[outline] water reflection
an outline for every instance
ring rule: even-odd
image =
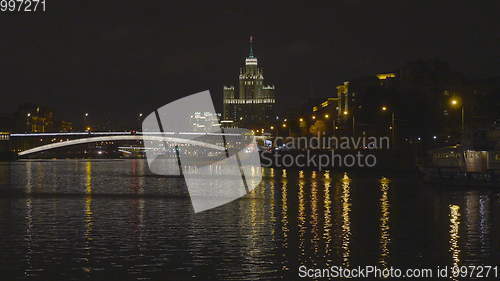
[[[349,267],[350,265],[350,261],[351,251],[350,247],[351,233],[351,216],[350,218],[351,206],[350,198],[351,194],[350,185],[351,180],[346,173],[343,176],[341,181],[342,185],[342,194],[341,198],[342,210],[342,235],[341,233],[342,241],[342,265]]]
[[[460,207],[457,205],[449,205],[449,209],[450,213],[449,216],[450,220],[450,224],[449,235],[450,233],[449,242],[449,252],[451,253],[452,265],[454,266],[458,266],[460,259],[460,249],[459,242],[460,234],[459,236],[460,216]]]
[[[491,209],[491,201],[488,195],[489,194],[473,191],[465,193],[464,207],[461,213],[463,226],[462,231],[463,250],[467,248],[467,254],[463,254],[461,258],[463,264],[480,264],[482,260],[489,258],[492,249],[491,238],[491,221],[490,217]]]
[[[68,276],[83,276],[97,281],[99,272],[109,272],[109,276],[120,278],[159,280],[168,275],[160,275],[156,272],[166,270],[172,280],[186,280],[190,277],[208,276],[205,280],[297,280],[297,263],[310,266],[339,265],[351,267],[376,264],[388,267],[396,260],[402,264],[418,264],[427,261],[450,265],[491,264],[498,261],[496,247],[498,243],[498,192],[489,190],[455,191],[422,188],[410,180],[392,175],[382,178],[377,174],[369,174],[265,169],[262,183],[246,197],[205,213],[193,214],[188,200],[169,196],[168,190],[186,188],[181,179],[149,176],[147,167],[142,160],[118,161],[71,161],[53,162],[21,161],[10,167],[6,186],[12,186],[30,195],[3,196],[0,211],[0,260],[8,262],[0,265],[0,272],[16,267],[13,280],[28,279],[63,280]],[[440,244],[436,247],[429,247],[428,238]]]
[[[390,235],[390,206],[388,194],[390,180],[384,177],[380,181],[381,196],[380,201],[380,255],[379,262],[382,266],[387,267],[388,265],[388,259],[390,255],[390,251],[389,246],[391,240]]]
[[[145,229],[144,220],[144,215],[145,201],[142,196],[133,199],[134,214],[136,219],[133,224],[133,229],[137,234],[137,249],[140,254],[143,250],[144,245],[144,227]],[[131,188],[132,192],[138,194],[144,194],[144,183],[145,165],[144,161],[137,160],[133,160],[131,163],[131,175],[132,173]]]
[[[33,267],[32,264],[33,251],[32,247],[33,241],[33,230],[32,201],[29,197],[26,201],[25,224],[26,232],[24,236],[24,239],[26,243],[26,252],[25,257],[26,265],[26,269],[24,272],[25,278],[30,278]]]
[[[300,170],[299,173],[298,186],[299,190],[298,195],[298,212],[297,216],[298,226],[298,235],[299,251],[302,259],[306,254],[305,245],[305,239],[306,227],[305,222],[306,218],[305,199],[305,188],[304,171]]]
[[[287,200],[288,193],[287,188],[288,190],[288,183],[287,172],[284,168],[283,170],[281,180],[281,201],[282,205],[281,216],[281,226],[283,238],[282,241],[282,245],[284,249],[288,249],[288,235],[289,231],[288,214],[288,198]],[[270,168],[273,170],[275,169]]]
[[[329,171],[326,171],[324,175],[324,219],[323,236],[325,244],[325,249],[324,258],[329,257],[331,251],[332,237],[332,226],[333,226],[331,217],[332,213],[331,209],[332,202],[330,196],[331,180]],[[332,259],[328,258],[325,262],[330,263]]]
[[[311,235],[311,245],[314,256],[318,254],[319,249],[320,237],[318,227],[318,217],[319,219],[318,212],[318,179],[317,172],[313,170],[311,177],[311,200],[310,205],[311,203],[311,218],[310,220],[312,237]],[[312,259],[315,260],[317,259]]]
[[[26,269],[24,272],[25,278],[30,278],[33,267],[32,264],[33,251],[32,247],[33,243],[33,215],[32,198],[27,197],[25,201],[25,224],[26,224],[25,228],[25,232],[24,239],[26,243],[26,248],[27,246],[25,257],[26,265]],[[31,162],[28,162],[25,167],[26,181],[25,189],[28,194],[32,191],[32,177],[31,172],[32,168]]]
[[[85,230],[83,235],[85,244],[84,251],[85,258],[83,259],[89,264],[82,269],[87,272],[91,271],[90,261],[92,257],[91,249],[92,235],[93,228],[94,224],[93,212],[92,207],[92,162],[88,160],[85,164],[85,186],[86,194],[85,199],[84,218]]]

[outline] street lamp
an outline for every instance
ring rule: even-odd
[[[326,120],[327,119],[329,118],[329,114],[325,114],[324,116]]]
[[[461,112],[461,131],[463,135],[465,127],[464,124],[464,109],[463,102],[462,104],[458,98],[452,98],[450,101],[451,106],[454,107],[460,106]]]
[[[314,115],[312,115],[312,119],[315,120],[316,118],[316,116]]]
[[[391,126],[390,126],[392,142],[394,145],[395,137],[395,114],[393,109],[391,112]],[[386,106],[382,106],[381,109],[381,111],[385,112],[388,111],[388,107]]]
[[[303,122],[305,120],[303,118],[299,118],[299,122]]]
[[[26,132],[30,131],[29,130],[29,126],[30,128],[29,123],[30,125],[29,119],[31,115],[31,113],[27,113],[26,116]]]
[[[88,114],[87,112],[83,114],[83,124],[84,130],[87,128],[85,128],[87,125],[87,117],[89,116],[89,112]]]
[[[355,133],[355,115],[353,110],[352,119],[352,134],[354,137]],[[347,118],[347,115],[349,115],[349,112],[346,110],[345,110],[342,112],[345,117]]]

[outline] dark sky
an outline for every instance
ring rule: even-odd
[[[333,96],[336,83],[362,75],[393,70],[407,61],[430,58],[439,58],[450,63],[451,67],[469,77],[487,77],[499,74],[499,10],[495,1],[426,1],[365,1],[357,0],[324,2],[329,6],[323,6],[313,1],[296,2],[258,1],[105,1],[47,0],[47,12],[35,14],[0,14],[0,73],[1,97],[0,112],[13,112],[19,103],[29,101],[47,105],[55,109],[59,116],[74,121],[85,111],[98,118],[123,122],[134,117],[139,112],[146,113],[175,99],[210,88],[215,103],[220,107],[223,84],[234,84],[244,57],[248,52],[248,36],[255,35],[255,53],[264,67],[267,81],[276,84],[280,102],[285,106],[301,103],[312,87],[314,96]]]

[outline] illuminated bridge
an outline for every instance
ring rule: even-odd
[[[168,143],[174,145],[194,145],[217,150],[225,150],[224,146],[219,146],[214,144],[188,138],[188,135],[194,135],[198,137],[209,136],[216,136],[238,135],[240,134],[217,133],[181,132],[112,132],[90,132],[47,133],[23,133],[4,135],[5,140],[9,140],[14,146],[10,149],[15,151],[18,156],[24,156],[35,153],[47,151],[53,149],[71,146],[94,143],[113,143],[116,141],[136,141],[140,145],[144,141],[155,141],[163,143]],[[122,153],[127,151],[120,150]],[[133,149],[138,147],[132,146]]]

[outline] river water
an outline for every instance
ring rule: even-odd
[[[299,267],[322,268],[337,265],[348,268],[374,264],[380,267],[419,268],[460,265],[497,265],[500,260],[500,189],[460,189],[449,187],[422,185],[415,174],[393,174],[367,170],[348,172],[289,170],[264,168],[262,183],[247,196],[218,208],[194,215],[183,178],[169,178],[151,175],[144,160],[28,160],[0,163],[0,270],[2,280],[270,280],[299,280]]]

